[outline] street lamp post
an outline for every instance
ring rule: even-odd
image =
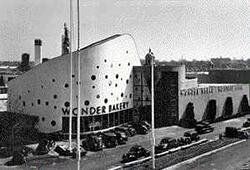
[[[155,129],[154,125],[155,127],[154,120],[154,57],[152,54],[151,57],[152,55],[151,60],[151,112],[152,128],[152,165],[154,170],[155,168],[155,138],[154,127]]]
[[[72,0],[70,0],[70,38],[69,45],[70,61],[70,105],[69,122],[69,149],[71,152],[72,148],[72,115],[73,99],[73,87],[72,80],[73,64],[72,49],[72,45],[73,33],[72,35],[73,27],[73,14],[72,16],[73,9],[72,4]]]
[[[81,62],[80,57],[80,6],[79,8],[80,3],[79,0],[77,0],[77,31],[77,49],[78,65],[78,99],[78,106],[77,123],[77,155],[78,163],[80,162],[81,158],[80,139],[80,122],[81,106],[81,79],[80,60]]]

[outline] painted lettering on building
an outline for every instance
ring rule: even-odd
[[[89,107],[81,108],[81,114],[82,116],[97,115],[108,113],[120,111],[128,108],[129,106],[129,102],[120,102],[122,103],[113,104],[106,106]],[[63,115],[69,115],[70,111],[69,107],[63,107],[65,108],[61,108]],[[73,108],[72,111],[72,115],[75,116],[76,116],[78,112],[78,108]]]
[[[183,96],[191,96],[207,94],[216,93],[216,92],[219,93],[227,92],[232,91],[236,91],[244,89],[242,85],[227,85],[225,86],[215,86],[209,87],[197,88],[193,88],[180,90],[180,95]]]

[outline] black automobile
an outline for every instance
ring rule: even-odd
[[[115,131],[120,131],[125,133],[127,135],[125,136],[131,137],[132,136],[130,132],[128,127],[120,126],[121,127],[117,127],[116,126]]]
[[[111,132],[115,133],[117,140],[117,141],[119,145],[124,144],[126,144],[127,140],[128,142],[128,137],[125,132],[124,132],[117,130],[111,130]]]
[[[196,131],[188,131],[184,133],[184,137],[190,137],[191,139],[191,141],[197,141],[201,138],[200,137]]]
[[[104,132],[102,136],[103,142],[105,147],[108,148],[116,147],[118,144],[117,136],[114,132],[108,131],[109,132]]]
[[[133,126],[136,131],[137,134],[147,134],[149,131],[148,127],[146,125],[139,123],[134,123]]]
[[[231,127],[226,127],[225,130],[225,137],[233,138],[248,139],[249,137],[249,133],[240,129],[241,128]]]
[[[140,121],[140,124],[145,125],[148,129],[149,131],[151,128],[151,124],[150,124],[146,121]]]
[[[169,137],[165,137],[160,141],[159,145],[156,145],[155,148],[155,153],[160,153],[168,150],[174,148],[178,147],[179,145],[177,140],[173,138]]]
[[[98,151],[103,149],[103,141],[101,135],[95,134],[88,134],[90,135],[86,135],[83,139],[82,142],[82,146],[85,150],[90,151]]]
[[[250,119],[248,118],[246,122],[243,123],[243,127],[250,127]]]
[[[121,163],[122,162],[123,163],[133,161],[143,157],[147,157],[150,156],[150,152],[145,149],[139,145],[133,145],[135,146],[131,147],[129,151],[127,152],[129,153],[123,154],[122,159]]]
[[[192,142],[190,137],[179,137],[177,140],[179,146],[183,146],[191,143]]]
[[[134,127],[132,126],[134,125],[129,124],[125,124],[120,127],[122,127],[126,128],[126,130],[127,128],[130,134],[130,136],[134,136],[136,133],[136,131]]]
[[[209,123],[210,122],[203,121],[198,123],[197,123],[195,127],[195,131],[200,134],[212,132],[214,130],[214,126],[213,128]]]

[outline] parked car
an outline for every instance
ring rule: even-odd
[[[180,146],[181,146],[189,144],[192,142],[190,137],[181,137],[177,139],[179,147]]]
[[[225,130],[225,137],[236,138],[244,139],[248,139],[249,137],[249,136],[248,132],[244,131],[239,128],[233,127],[226,127]]]
[[[150,131],[149,130],[146,125],[144,125],[140,123],[136,123],[134,124],[133,125],[134,129],[135,129],[137,134],[146,134]]]
[[[249,117],[246,122],[243,123],[243,127],[250,127],[250,122]]]
[[[114,132],[108,131],[110,132],[104,132],[102,137],[103,141],[105,147],[108,148],[116,147],[118,145],[117,136]]]
[[[125,132],[120,131],[116,130],[112,130],[111,132],[115,133],[117,140],[117,141],[119,145],[122,144],[126,144],[127,140],[128,142],[128,137]]]
[[[86,135],[83,139],[82,142],[82,146],[85,150],[90,151],[95,151],[102,150],[103,148],[103,141],[101,135],[93,134],[88,134],[90,135]]]
[[[130,136],[134,136],[136,133],[136,131],[134,127],[132,126],[134,125],[129,124],[125,124],[123,125],[122,126],[122,127],[127,128],[130,134]]]
[[[148,129],[149,131],[151,128],[151,124],[150,124],[146,121],[140,121],[139,123],[146,126]]]
[[[214,126],[213,128],[209,123],[210,122],[203,121],[198,123],[197,123],[195,127],[195,131],[200,134],[212,132],[214,130]]]
[[[249,133],[247,131],[239,130],[238,131],[238,138],[243,139],[248,139],[249,137]]]
[[[123,163],[133,161],[138,159],[144,157],[150,156],[150,152],[145,149],[139,145],[135,145],[129,149],[128,153],[124,154],[123,154],[121,163],[122,161]]]
[[[128,127],[120,126],[118,127],[117,128],[116,126],[115,131],[120,131],[125,133],[127,135],[125,136],[131,137],[132,136],[130,132]]]
[[[200,137],[196,131],[188,131],[184,133],[184,137],[190,137],[191,139],[191,141],[197,141],[201,138]]]
[[[168,150],[174,148],[178,147],[179,145],[177,140],[173,138],[169,137],[164,137],[166,138],[161,139],[160,143],[158,143],[160,144],[155,146],[155,151],[156,153],[160,153]]]

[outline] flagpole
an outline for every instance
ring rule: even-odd
[[[151,63],[151,96],[152,94],[151,99],[151,112],[152,128],[152,164],[154,170],[155,168],[155,134],[154,129],[155,129],[154,125],[155,127],[154,120],[154,57],[152,54]]]
[[[70,61],[70,105],[69,122],[69,148],[68,148],[71,152],[72,148],[72,116],[73,100],[73,85],[72,80],[73,66],[72,49],[72,45],[73,33],[72,35],[73,27],[73,14],[72,16],[73,9],[72,4],[72,0],[70,0],[70,40],[69,45]]]
[[[80,122],[81,106],[81,92],[80,94],[81,86],[81,80],[80,67],[81,69],[80,64],[80,6],[79,8],[80,3],[79,0],[77,0],[77,23],[78,29],[77,34],[78,32],[77,36],[78,38],[77,44],[77,48],[78,64],[78,99],[77,97],[78,101],[78,107],[77,111],[78,109],[77,120],[77,156],[78,154],[77,158],[79,162],[81,159],[80,141]]]

